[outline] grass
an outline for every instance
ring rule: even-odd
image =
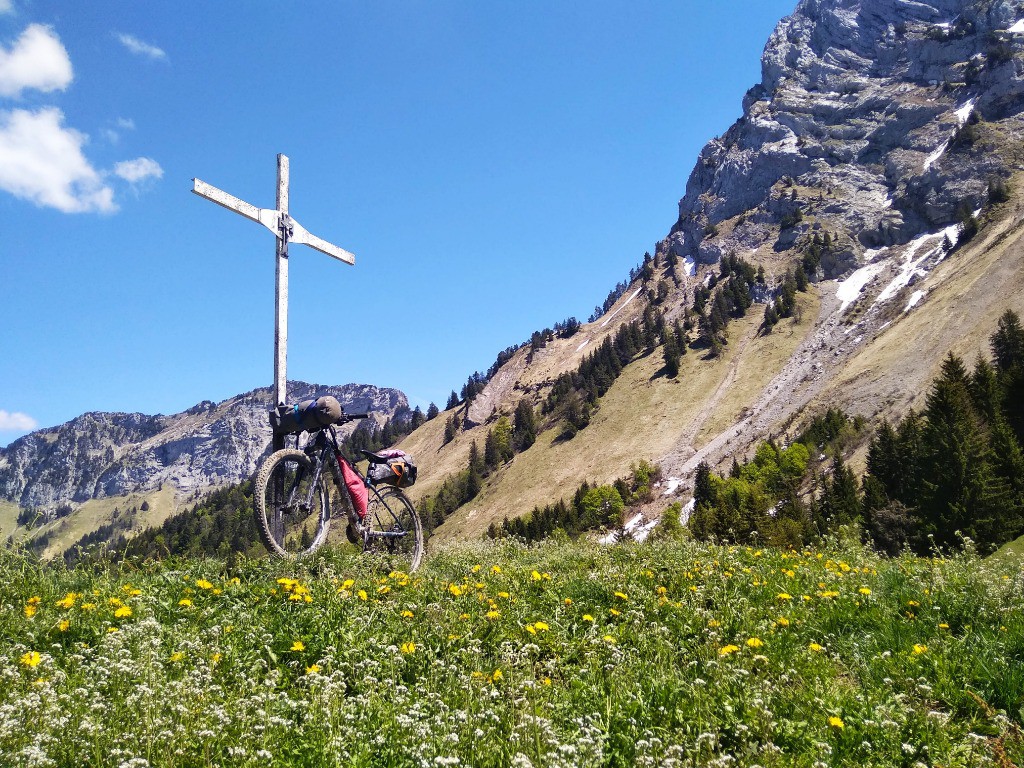
[[[16,503],[0,499],[0,538],[5,539],[14,533],[17,527],[17,519],[20,509]]]
[[[560,497],[569,497],[584,479],[602,484],[628,474],[631,463],[644,459],[656,461],[674,448],[687,432],[700,430],[696,438],[689,436],[696,448],[720,429],[737,421],[742,404],[749,404],[786,362],[817,316],[816,297],[800,295],[805,320],[800,326],[784,320],[769,337],[756,336],[761,317],[756,306],[747,316],[730,324],[730,342],[719,359],[707,360],[701,351],[691,350],[682,358],[679,377],[670,380],[659,374],[664,363],[660,349],[628,365],[602,400],[589,426],[571,441],[556,442],[558,430],[543,432],[531,448],[490,478],[481,494],[459,510],[433,534],[440,541],[481,536],[492,521],[500,524],[504,517],[517,517]],[[469,442],[475,439],[482,448],[486,426],[460,436],[461,444],[452,450],[463,460],[453,471],[465,466]],[[715,407],[708,411],[708,403],[719,393]]]
[[[327,553],[299,563],[248,561],[229,573],[221,562],[192,560],[88,570],[41,565],[9,549],[0,552],[0,763],[65,766],[276,766],[535,765],[981,766],[1024,757],[1020,729],[1024,689],[1024,574],[969,555],[947,560],[882,560],[854,545],[794,552],[676,543],[600,548],[590,543],[551,543],[528,550],[511,543],[462,545],[439,552],[412,578],[343,552]]]
[[[172,484],[168,483],[160,490],[121,496],[92,499],[83,504],[66,517],[59,520],[50,526],[43,527],[40,532],[52,531],[50,542],[43,553],[47,557],[55,557],[77,542],[85,535],[114,520],[113,513],[117,508],[123,516],[133,507],[138,509],[145,501],[150,505],[147,511],[139,510],[133,520],[129,521],[125,517],[119,518],[128,525],[131,532],[136,533],[148,527],[157,527],[181,508],[177,492]]]

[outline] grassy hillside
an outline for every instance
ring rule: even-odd
[[[252,560],[229,572],[220,561],[182,561],[109,571],[42,567],[6,549],[0,555],[0,674],[0,764],[313,766],[442,765],[508,766],[655,765],[1010,765],[1024,759],[1020,720],[1024,703],[1024,573],[974,558],[882,560],[856,546],[789,552],[672,543],[604,549],[582,542],[522,549],[512,545],[464,545],[436,554],[416,576],[380,571],[371,561],[331,552],[299,564]]]
[[[557,441],[558,428],[541,433],[536,444],[489,478],[482,493],[454,515],[434,533],[438,540],[480,537],[491,523],[525,514],[535,507],[572,494],[583,479],[604,484],[628,473],[631,464],[641,459],[656,461],[681,441],[697,447],[740,416],[743,408],[786,362],[811,327],[819,305],[815,294],[804,294],[799,299],[804,319],[800,324],[786,320],[769,336],[757,335],[761,314],[756,308],[729,326],[730,341],[721,357],[708,360],[704,351],[692,350],[682,358],[679,377],[671,380],[660,374],[663,364],[661,348],[626,367],[601,402],[589,426],[570,441]],[[465,468],[471,441],[482,447],[489,424],[470,430],[440,450],[444,414],[401,443],[424,465],[427,482],[413,489],[422,495],[436,487],[438,473],[450,473]]]

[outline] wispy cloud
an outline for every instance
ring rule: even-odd
[[[19,98],[23,90],[34,89],[46,92],[65,89],[74,78],[70,59],[58,36],[48,26],[33,24],[27,27],[10,49],[0,48],[0,96]]]
[[[164,50],[154,45],[145,42],[130,34],[122,33],[117,33],[118,40],[132,53],[156,60],[167,59],[167,55]]]
[[[0,431],[30,431],[36,429],[38,425],[35,419],[28,415],[23,413],[17,412],[10,413],[5,410],[0,410]]]
[[[113,170],[117,176],[133,184],[151,178],[163,178],[163,169],[155,160],[145,157],[140,157],[133,160],[123,161],[116,163]]]
[[[8,112],[0,111],[0,189],[43,207],[51,207],[66,213],[97,212],[109,213],[117,210],[112,189],[104,183],[101,175],[81,153],[88,136],[63,125],[64,114],[58,108],[49,107],[34,111],[18,109]]]
[[[14,9],[12,0],[0,0],[0,14],[14,13]]]

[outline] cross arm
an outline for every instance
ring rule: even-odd
[[[203,181],[196,178],[193,182],[193,193],[218,204],[247,218],[263,225],[277,236],[279,236],[279,212],[274,209],[261,209]]]
[[[305,244],[314,249],[350,265],[355,265],[355,256],[351,253],[308,232],[292,218],[289,217],[292,228],[292,232],[288,240],[293,243]]]

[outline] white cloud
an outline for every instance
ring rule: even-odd
[[[7,112],[0,111],[0,189],[40,206],[51,207],[67,213],[116,211],[117,207],[113,200],[113,190],[105,184],[99,172],[93,168],[81,151],[87,136],[62,124],[64,115],[58,108],[48,107],[35,112],[19,109]]]
[[[24,89],[35,89],[46,92],[65,89],[74,78],[70,59],[66,50],[57,36],[50,28],[39,24],[31,24],[8,51],[0,46],[0,96],[18,98]]]
[[[115,123],[117,127],[123,130],[134,130],[136,126],[134,120],[127,118],[120,117],[116,119]]]
[[[0,410],[0,431],[30,431],[35,429],[38,425],[35,419],[23,413],[17,412],[9,413],[4,410]]]
[[[0,0],[0,14],[13,13],[14,9],[12,0]]]
[[[133,35],[122,33],[117,36],[120,42],[132,53],[154,59],[167,59],[166,53],[160,48],[142,41]]]
[[[132,183],[137,183],[149,178],[163,178],[163,169],[155,160],[145,157],[140,157],[135,159],[116,163],[113,170],[116,175],[125,180]]]

